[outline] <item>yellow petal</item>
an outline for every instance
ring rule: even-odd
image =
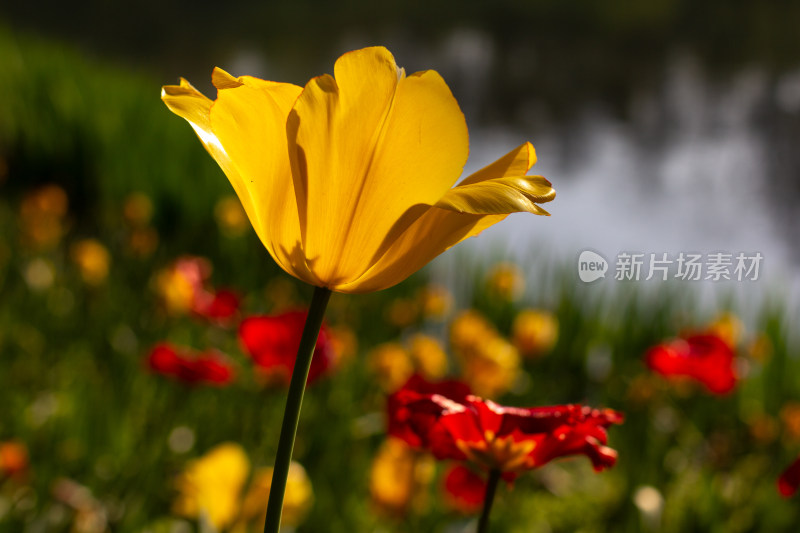
[[[536,162],[537,158],[535,150],[533,146],[530,142],[526,142],[496,161],[472,174],[460,182],[461,186],[499,177],[506,176],[525,175]]]
[[[232,162],[238,180],[230,179],[244,206],[249,201],[256,209],[248,215],[262,241],[276,261],[284,270],[312,284],[319,284],[298,252],[301,247],[301,235],[286,138],[286,121],[292,106],[302,90],[299,86],[262,80],[247,76],[235,78],[220,69],[215,69],[212,79],[218,90],[218,97],[211,109],[210,118],[212,130]]]
[[[480,215],[459,213],[432,206],[396,239],[386,252],[363,276],[352,282],[335,287],[336,291],[348,293],[359,293],[377,291],[394,285],[405,279],[452,246],[466,238],[478,234],[484,229],[504,219],[507,215]]]
[[[212,80],[219,93],[218,102],[213,102],[198,91],[186,80],[182,78],[179,86],[166,86],[162,88],[162,99],[169,109],[189,122],[205,147],[225,173],[238,196],[257,234],[275,260],[288,272],[309,283],[320,284],[310,271],[300,252],[300,235],[285,138],[285,122],[291,106],[302,89],[294,85],[270,82],[250,77],[235,78],[221,69],[214,69]],[[255,133],[263,148],[254,151],[251,144]],[[274,129],[271,138],[265,139],[271,124]],[[279,128],[281,135],[274,135]],[[275,122],[282,124],[275,128]]]
[[[550,215],[536,204],[548,202],[556,197],[549,181],[540,176],[525,176],[526,173],[536,161],[535,151],[531,143],[525,143],[502,158],[466,178],[456,187],[450,190],[434,205],[438,207],[463,213],[480,214],[505,214],[525,211],[541,215]]]
[[[385,48],[375,47],[344,54],[335,65],[335,79],[326,75],[311,80],[298,99],[288,123],[290,155],[293,159],[295,184],[297,192],[305,254],[314,261],[314,271],[329,288],[356,278],[369,268],[371,258],[376,254],[388,235],[396,236],[402,233],[426,207],[439,200],[456,181],[467,156],[467,132],[463,116],[447,86],[436,72],[427,71],[407,77],[397,67],[391,54]],[[408,211],[415,205],[421,206],[411,215]]]
[[[188,121],[209,153],[219,165],[228,178],[240,199],[247,214],[260,238],[264,239],[260,227],[257,223],[257,207],[243,185],[243,180],[235,166],[211,128],[210,113],[213,102],[198,91],[186,80],[181,77],[179,86],[163,86],[161,96],[162,100],[172,112]]]
[[[450,247],[467,238],[478,234],[488,227],[502,220],[511,212],[527,211],[539,214],[547,214],[544,210],[535,205],[533,198],[540,198],[544,201],[550,201],[555,195],[547,180],[536,176],[519,176],[509,175],[527,171],[535,161],[533,147],[527,142],[500,159],[465,179],[461,185],[452,189],[435,205],[429,208],[395,239],[381,247],[382,255],[372,258],[373,266],[359,279],[335,288],[341,292],[369,292],[389,287],[408,277]]]
[[[457,187],[448,192],[435,206],[462,213],[481,214],[505,214],[525,211],[542,215],[550,215],[545,210],[538,206],[536,202],[542,203],[550,201],[555,198],[555,192],[552,188],[550,182],[540,176],[516,176],[518,177],[499,178]]]

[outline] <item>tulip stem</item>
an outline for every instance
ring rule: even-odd
[[[489,516],[493,503],[496,491],[501,475],[501,471],[497,468],[490,470],[489,477],[485,491],[483,509],[478,526],[477,533],[488,533]]]
[[[315,287],[311,303],[306,320],[290,383],[277,450],[267,508],[264,533],[279,533],[280,523],[284,497],[305,387],[315,347],[327,305],[332,292],[327,288]]]

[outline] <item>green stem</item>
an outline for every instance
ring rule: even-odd
[[[315,287],[311,303],[305,324],[289,388],[276,456],[268,502],[264,533],[279,533],[280,522],[285,491],[304,392],[312,358],[326,308],[332,292],[327,288]]]
[[[478,526],[477,533],[488,533],[489,516],[497,488],[501,475],[501,471],[498,469],[491,469],[485,492],[483,509]]]

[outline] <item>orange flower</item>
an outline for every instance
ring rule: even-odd
[[[10,441],[0,442],[0,475],[17,478],[21,478],[29,468],[29,461],[27,449],[20,441]]]
[[[65,218],[67,214],[68,200],[66,193],[61,187],[51,184],[39,188],[28,194],[23,198],[20,208],[20,212],[23,234],[34,247],[45,249],[51,248],[60,241],[66,230]]]
[[[72,258],[79,268],[81,276],[85,283],[95,286],[100,285],[105,282],[108,275],[111,258],[109,253],[105,246],[95,239],[83,239],[72,245],[71,252]]]

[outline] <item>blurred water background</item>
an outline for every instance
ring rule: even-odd
[[[471,171],[524,140],[532,140],[541,158],[535,170],[551,179],[559,193],[552,219],[543,221],[515,215],[512,222],[497,226],[471,246],[504,245],[521,258],[533,247],[572,261],[582,249],[591,248],[611,259],[621,251],[763,253],[762,284],[776,284],[796,296],[799,276],[800,194],[800,45],[794,35],[800,7],[790,2],[695,2],[675,0],[652,2],[497,2],[489,9],[479,2],[391,2],[378,5],[363,1],[331,4],[306,0],[283,5],[243,2],[231,4],[141,2],[135,8],[96,2],[73,3],[35,2],[8,4],[0,12],[11,31],[46,36],[88,56],[126,66],[159,83],[172,83],[180,74],[211,95],[209,72],[216,64],[234,73],[302,83],[311,76],[331,69],[332,61],[344,51],[371,44],[386,44],[409,72],[430,67],[441,72],[461,104],[471,128]]]

